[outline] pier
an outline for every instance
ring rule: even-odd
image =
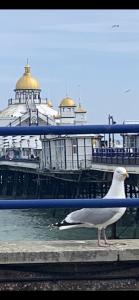
[[[106,247],[97,247],[97,240],[75,241],[42,241],[0,242],[0,291],[5,290],[47,290],[88,290],[92,291],[99,290],[139,290],[139,240],[137,239],[131,240],[114,240],[113,243],[119,243]]]

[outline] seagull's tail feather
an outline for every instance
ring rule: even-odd
[[[83,224],[81,223],[69,223],[64,220],[60,222],[59,222],[49,225],[50,229],[50,230],[54,228],[55,227],[56,227],[60,230],[69,229],[75,227],[81,227],[79,226]]]

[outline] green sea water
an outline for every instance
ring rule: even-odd
[[[62,231],[56,228],[50,230],[48,226],[55,222],[60,221],[66,216],[68,212],[74,210],[64,209],[15,209],[7,210],[0,210],[0,241],[5,241],[36,240],[80,240],[97,239],[97,229],[86,228],[62,230]],[[135,212],[130,210],[126,212],[124,216],[117,222],[116,228],[117,238],[139,238],[139,221],[137,218],[135,221]],[[110,225],[107,229],[107,234],[110,238],[112,233],[112,228]]]

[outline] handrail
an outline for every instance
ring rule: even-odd
[[[85,198],[83,199],[28,199],[24,200],[20,199],[12,200],[0,200],[0,209],[18,209],[39,208],[68,208],[90,208],[88,207],[96,208],[117,207],[139,207],[139,198],[129,199],[131,198],[122,199],[124,198],[114,199],[102,199],[100,198],[96,199],[92,198],[92,199]]]
[[[10,135],[8,136],[17,135],[47,135],[74,134],[91,134],[112,133],[139,133],[139,124],[127,124],[125,125],[121,124],[118,124],[114,125],[65,125],[54,125],[38,126],[32,127],[34,126],[28,126],[4,127],[0,127],[0,135]]]
[[[109,133],[139,133],[139,124],[129,124],[125,125],[121,124],[121,125],[115,124],[117,125],[81,125],[59,126],[53,125],[39,126],[31,127],[33,126],[25,127],[0,127],[0,135],[41,135],[76,134],[89,134],[94,133],[92,134]],[[104,207],[102,208],[109,207],[139,207],[139,198],[131,199],[90,199],[85,199],[28,199],[24,200],[20,199],[12,200],[0,200],[0,209],[11,209],[34,208],[48,208],[59,207],[63,208],[68,207],[80,208],[85,207]]]

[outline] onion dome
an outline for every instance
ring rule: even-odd
[[[86,110],[82,107],[80,103],[79,104],[79,105],[75,111],[75,113],[86,113]]]
[[[40,88],[40,86],[38,80],[33,77],[32,76],[30,72],[30,66],[27,64],[25,67],[25,72],[21,78],[17,81],[16,86],[16,90],[31,90],[29,89],[33,90],[37,89],[38,91]]]
[[[69,97],[67,97],[63,99],[60,104],[59,107],[76,107],[75,101],[71,98]]]

